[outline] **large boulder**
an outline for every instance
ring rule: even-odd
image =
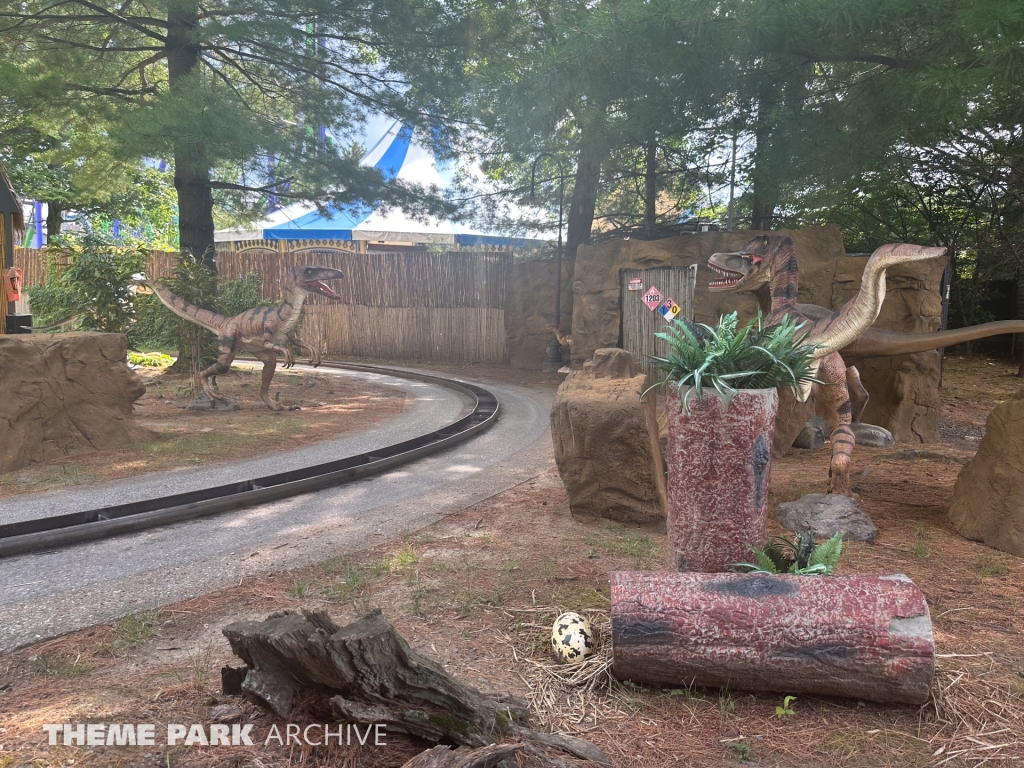
[[[621,349],[600,349],[580,369],[569,374],[557,392],[551,412],[551,428],[556,462],[568,495],[573,515],[606,518],[622,522],[644,524],[664,524],[666,508],[666,486],[658,437],[658,426],[653,395],[639,402],[648,379],[633,355]]]
[[[127,339],[123,334],[69,333],[50,335],[0,335],[0,462],[0,472],[9,472],[33,463],[63,458],[82,452],[121,447],[136,440],[152,438],[152,433],[132,422],[132,405],[146,392],[142,380],[127,367]]]
[[[1019,557],[1024,557],[1024,387],[1011,400],[998,404],[988,416],[985,435],[974,458],[963,467],[955,484],[949,515],[954,528],[965,537]]]

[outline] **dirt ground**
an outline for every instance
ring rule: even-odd
[[[837,573],[903,572],[928,596],[939,659],[932,700],[921,708],[799,696],[783,711],[785,696],[734,690],[650,690],[613,682],[608,674],[609,646],[583,668],[584,685],[566,683],[566,669],[549,660],[548,638],[552,621],[563,610],[583,611],[607,638],[610,571],[661,568],[665,537],[656,531],[571,518],[564,490],[554,469],[390,544],[306,568],[281,573],[0,656],[0,768],[19,766],[398,766],[423,747],[389,733],[387,747],[285,747],[263,741],[275,719],[246,702],[219,694],[219,668],[233,659],[220,628],[235,620],[262,617],[281,608],[326,610],[340,624],[378,606],[412,645],[470,685],[511,691],[531,702],[538,724],[589,739],[605,750],[617,766],[843,766],[858,767],[1024,765],[1024,560],[960,539],[945,518],[955,477],[981,437],[987,412],[1021,385],[1004,361],[953,358],[946,366],[944,441],[923,448],[857,449],[854,454],[855,493],[880,530],[875,544],[848,544]],[[47,747],[43,723],[154,722],[160,735],[168,723],[211,723],[211,706],[226,702],[238,705],[257,736],[254,747]],[[828,462],[827,451],[800,452],[773,463],[772,505],[823,489]],[[588,765],[551,750],[556,766]]]
[[[222,413],[207,413],[186,409],[193,398],[184,377],[167,373],[162,369],[136,369],[147,386],[146,394],[135,403],[136,422],[154,432],[154,439],[117,450],[105,450],[39,464],[0,475],[0,497],[118,479],[156,471],[173,470],[249,458],[335,438],[350,432],[362,431],[375,422],[401,414],[406,404],[403,391],[354,378],[313,371],[277,371],[271,387],[271,396],[278,395],[283,406],[298,406],[298,410],[270,411],[259,397],[260,369],[236,366],[228,375],[219,377],[218,383],[223,394],[237,401],[242,410]]]

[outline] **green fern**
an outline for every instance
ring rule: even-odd
[[[812,360],[815,345],[805,344],[807,333],[799,334],[803,324],[786,316],[779,325],[764,328],[762,314],[740,328],[736,312],[721,317],[717,327],[694,323],[684,318],[677,318],[670,323],[665,332],[656,334],[668,344],[669,352],[665,357],[651,356],[651,360],[668,374],[663,385],[674,386],[681,399],[681,406],[687,413],[692,395],[702,399],[705,389],[712,388],[729,402],[738,390],[790,387],[799,395],[801,386],[807,383],[820,383],[813,377]]]
[[[842,531],[825,541],[815,546],[812,534],[799,534],[792,540],[782,537],[773,537],[762,550],[747,544],[754,556],[754,562],[733,563],[728,566],[737,572],[761,575],[788,574],[799,575],[815,575],[832,573],[837,565],[842,552]]]

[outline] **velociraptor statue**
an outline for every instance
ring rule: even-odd
[[[794,244],[788,236],[766,235],[752,239],[741,252],[715,253],[709,258],[708,267],[722,276],[709,284],[710,291],[752,290],[764,283],[770,285],[771,309],[766,318],[766,325],[775,325],[787,316],[803,321],[808,335],[805,343],[817,345],[815,356],[816,377],[828,386],[816,386],[816,398],[829,425],[832,453],[827,492],[850,495],[849,464],[855,440],[851,424],[852,405],[847,382],[848,371],[839,351],[851,344],[877,320],[885,294],[885,270],[896,264],[939,257],[945,254],[947,249],[906,244],[890,244],[877,248],[865,266],[859,292],[840,309],[826,315],[803,312],[796,301],[798,290],[798,267]]]
[[[174,294],[165,286],[153,280],[140,281],[152,288],[162,303],[179,316],[213,332],[218,337],[218,357],[216,362],[202,372],[202,388],[210,400],[224,400],[217,387],[216,376],[226,374],[238,351],[250,352],[263,363],[260,397],[274,411],[284,407],[270,399],[269,390],[279,355],[285,358],[284,368],[291,367],[295,362],[293,353],[283,345],[289,341],[297,347],[307,350],[314,367],[321,362],[321,352],[300,339],[295,332],[306,296],[315,293],[334,299],[341,298],[323,281],[343,279],[342,271],[326,267],[304,265],[292,268],[283,288],[284,300],[280,306],[257,307],[229,318],[212,311],[195,306]]]

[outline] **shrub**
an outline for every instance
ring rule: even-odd
[[[738,329],[738,316],[735,312],[721,317],[716,328],[679,318],[672,321],[667,331],[655,335],[668,343],[670,351],[666,357],[650,357],[668,375],[663,385],[674,385],[682,398],[682,407],[688,411],[689,398],[695,393],[699,399],[704,391],[709,385],[729,401],[738,390],[792,387],[798,394],[802,385],[814,382],[811,364],[815,347],[804,343],[807,334],[798,334],[803,324],[787,317],[779,325],[764,328],[762,315]]]
[[[33,313],[38,317],[39,325],[48,325],[78,314],[80,329],[90,331],[126,333],[134,319],[132,276],[144,269],[148,253],[144,248],[116,246],[101,234],[91,233],[83,236],[67,236],[46,249],[46,285],[28,289]]]

